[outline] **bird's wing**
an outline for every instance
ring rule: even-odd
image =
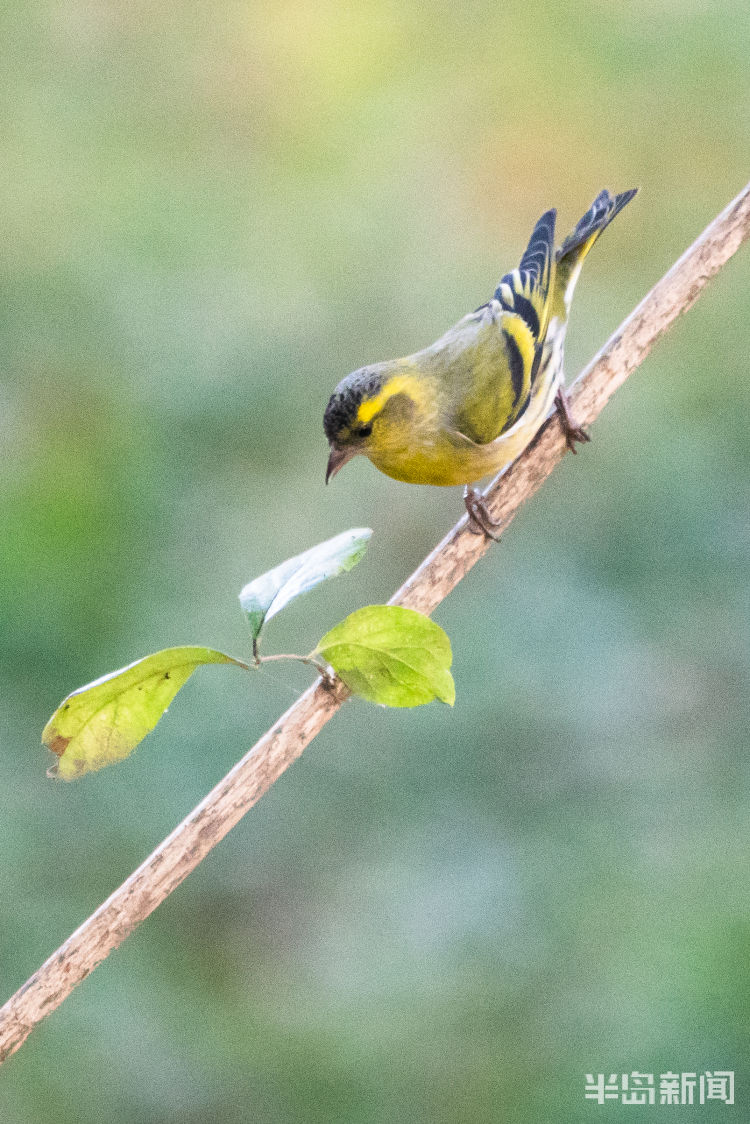
[[[549,316],[549,304],[555,272],[554,246],[555,210],[549,210],[537,222],[519,266],[501,279],[491,301],[476,311],[476,334],[459,361],[463,370],[456,386],[458,401],[454,404],[452,426],[478,444],[489,443],[511,428],[525,411],[534,392]]]
[[[531,389],[531,376],[536,354],[535,342],[527,323],[520,315],[502,310],[494,300],[462,331],[461,346],[454,351],[447,379],[450,389],[450,413],[446,420],[449,425],[478,445],[489,443],[510,427],[523,411],[528,403]]]
[[[527,323],[537,344],[544,339],[549,317],[549,300],[555,267],[554,242],[556,211],[552,208],[539,219],[533,231],[527,248],[517,269],[505,275],[498,284],[494,296],[507,311],[519,314]]]

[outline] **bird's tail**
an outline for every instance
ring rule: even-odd
[[[584,260],[597,238],[615,217],[637,193],[637,188],[613,196],[605,189],[600,193],[558,250],[555,286],[552,302],[552,316],[556,316],[561,323],[567,320],[574,289]]]

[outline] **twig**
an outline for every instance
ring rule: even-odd
[[[319,680],[295,703],[125,882],[80,926],[0,1010],[0,1061],[18,1049],[32,1030],[168,896],[261,797],[337,711],[347,696],[341,685],[333,691]],[[573,385],[571,396],[578,421],[591,424],[608,400],[680,314],[693,304],[707,283],[750,235],[750,185],[721,213],[635,309]],[[487,539],[467,532],[465,515],[390,600],[430,614],[492,544]],[[490,485],[486,494],[491,515],[506,528],[521,505],[535,492],[565,454],[565,444],[559,424],[553,416],[512,467]]]

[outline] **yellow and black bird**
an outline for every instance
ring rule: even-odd
[[[502,277],[491,299],[457,323],[432,345],[406,358],[376,363],[354,371],[339,383],[325,410],[324,427],[330,447],[326,483],[355,455],[365,454],[381,472],[403,482],[444,486],[462,485],[471,528],[494,538],[496,529],[480,495],[469,485],[513,462],[536,433],[555,405],[569,448],[575,453],[575,443],[590,440],[570,415],[563,379],[563,350],[570,304],[584,258],[602,231],[637,192],[636,188],[613,197],[604,189],[555,253],[554,244],[556,210],[549,210],[539,219],[518,268]]]

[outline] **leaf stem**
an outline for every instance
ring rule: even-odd
[[[304,656],[296,654],[277,654],[265,656],[260,656],[255,654],[256,666],[259,666],[264,663],[274,661],[291,660],[315,667],[320,674],[324,681],[329,687],[333,686],[335,679],[330,669],[323,661],[319,660],[313,655]]]

